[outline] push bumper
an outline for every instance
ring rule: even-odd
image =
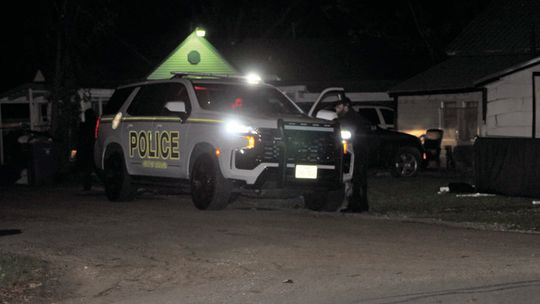
[[[351,181],[354,165],[354,154],[350,150],[344,155],[342,147],[339,143],[336,146],[334,165],[291,163],[289,157],[288,142],[284,139],[275,146],[279,150],[277,162],[261,163],[250,169],[242,169],[237,167],[237,156],[241,158],[241,154],[236,151],[231,151],[228,161],[223,160],[222,166],[227,167],[222,171],[227,178],[243,182],[246,187],[256,189],[311,189],[315,188],[322,189],[334,189],[338,188],[346,182]],[[317,179],[310,179],[296,178],[295,170],[297,165],[311,165],[317,167]],[[282,120],[278,120],[278,134],[279,138],[286,139],[284,124]],[[334,129],[334,138],[340,138],[339,128]]]

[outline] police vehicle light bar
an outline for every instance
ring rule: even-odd
[[[197,72],[185,72],[180,71],[171,73],[174,77],[187,78],[193,77],[191,78],[199,78],[222,79],[226,79],[243,80],[250,84],[257,84],[262,82],[262,78],[258,74],[254,73],[250,73],[246,75],[226,74],[199,73]]]

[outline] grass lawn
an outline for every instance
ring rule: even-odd
[[[503,229],[540,231],[540,205],[532,205],[533,198],[506,197],[502,196],[459,198],[453,193],[438,194],[439,188],[451,182],[471,182],[471,178],[461,177],[441,176],[423,174],[413,178],[395,178],[388,176],[370,176],[368,192],[371,209],[376,214],[404,216],[414,218],[431,218],[449,221],[462,222],[469,222],[496,225]]]

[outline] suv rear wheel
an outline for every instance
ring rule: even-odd
[[[231,181],[223,177],[216,158],[208,154],[203,154],[197,158],[193,166],[191,177],[191,190],[192,200],[196,208],[203,210],[218,210],[226,208],[233,198],[234,197],[232,191],[233,185]]]
[[[323,192],[321,191],[309,192],[304,194],[304,200],[306,208],[314,211],[321,211],[334,212],[338,210],[342,206],[345,196],[345,191],[344,187],[337,190]]]
[[[131,184],[131,178],[127,172],[124,160],[121,154],[115,153],[106,158],[104,166],[104,181],[106,196],[111,201],[130,201],[135,198],[137,189]]]
[[[391,174],[396,177],[412,177],[416,175],[420,167],[420,151],[413,147],[400,147],[395,155],[391,170]]]

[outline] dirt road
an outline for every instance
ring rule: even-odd
[[[0,250],[34,256],[49,261],[58,277],[57,292],[59,303],[538,303],[540,299],[540,235],[469,230],[434,225],[389,221],[361,215],[321,214],[293,208],[300,200],[255,202],[245,197],[225,211],[203,212],[195,209],[187,196],[144,196],[131,203],[109,203],[100,190],[84,195],[71,188],[42,189],[38,190],[19,188],[3,192],[0,197],[0,229],[22,229],[22,234],[0,237]]]

